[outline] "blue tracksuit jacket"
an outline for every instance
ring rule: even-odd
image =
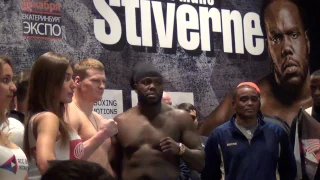
[[[235,116],[233,116],[230,121],[216,128],[211,134],[206,144],[205,149],[206,156],[205,161],[205,167],[201,173],[202,180],[220,180],[222,177],[227,180],[276,180],[276,172],[278,172],[281,180],[294,180],[296,173],[296,166],[293,151],[289,143],[289,138],[286,132],[279,126],[275,124],[263,121],[262,117],[258,117],[258,126],[250,142],[235,125]]]

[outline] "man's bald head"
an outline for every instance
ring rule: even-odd
[[[284,3],[285,2],[289,2],[296,6],[296,7],[298,10],[299,16],[305,30],[306,28],[307,30],[307,19],[305,13],[305,12],[301,7],[297,0],[264,0],[260,10],[260,24],[264,35],[266,36],[266,29],[265,24],[266,19],[265,19],[266,14],[265,14],[267,9],[271,3],[276,2]]]

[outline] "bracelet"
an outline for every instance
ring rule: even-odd
[[[186,149],[184,144],[180,143],[179,144],[179,150],[178,155],[180,155],[180,156],[184,154],[185,150]]]

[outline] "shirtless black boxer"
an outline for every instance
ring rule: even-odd
[[[196,129],[193,123],[191,116],[185,111],[176,109],[166,104],[161,103],[161,99],[163,91],[162,80],[161,74],[152,65],[140,63],[136,66],[132,76],[131,83],[132,88],[136,90],[138,97],[138,105],[113,118],[117,122],[119,132],[112,140],[113,149],[111,153],[111,164],[115,171],[119,179],[128,179],[132,180],[139,179],[166,180],[175,180],[179,177],[180,170],[179,166],[181,157],[189,168],[199,171],[204,167],[204,152],[199,137],[196,133]]]

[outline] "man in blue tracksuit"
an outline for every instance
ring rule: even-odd
[[[256,84],[249,82],[245,82],[238,85],[234,92],[232,105],[236,113],[230,121],[216,128],[210,135],[205,147],[206,159],[205,167],[201,173],[202,180],[218,180],[222,179],[231,180],[276,180],[278,175],[283,180],[294,180],[296,175],[296,166],[292,148],[289,143],[289,138],[286,132],[278,125],[264,121],[262,115],[259,115],[261,103],[260,100],[260,91]]]

